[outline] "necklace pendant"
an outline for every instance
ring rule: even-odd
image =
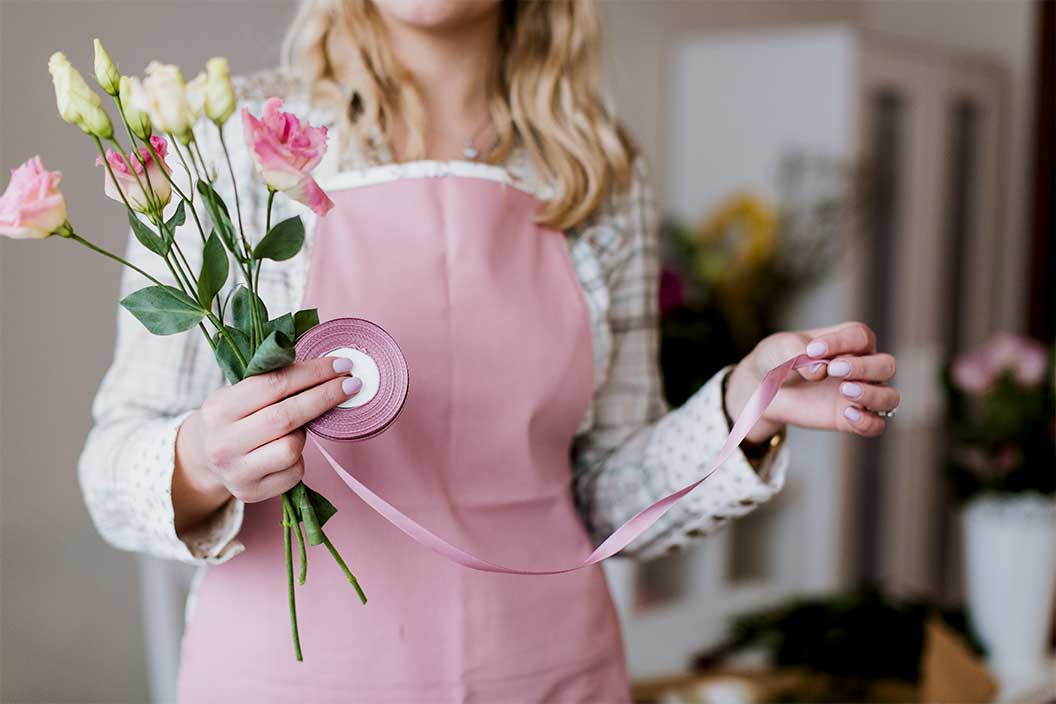
[[[478,151],[472,142],[467,142],[464,147],[463,154],[464,158],[471,161],[475,160],[479,155]]]

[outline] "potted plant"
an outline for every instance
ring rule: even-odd
[[[1002,333],[978,349],[954,359],[945,369],[951,436],[950,475],[956,494],[964,504],[963,523],[968,607],[972,623],[988,651],[988,662],[1005,687],[1016,686],[1044,673],[1047,642],[1051,629],[1056,581],[1056,463],[1053,353],[1038,341]]]

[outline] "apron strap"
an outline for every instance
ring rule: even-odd
[[[692,491],[716,471],[734,452],[773,400],[786,378],[793,370],[818,363],[819,359],[800,354],[770,370],[750,398],[734,424],[722,449],[700,478],[655,502],[638,513],[617,529],[580,562],[570,566],[548,569],[534,569],[505,567],[473,555],[441,538],[393,506],[360,482],[337,462],[314,436],[313,441],[340,479],[359,497],[380,515],[415,541],[454,562],[478,571],[524,575],[553,575],[575,571],[595,564],[620,552],[646,531],[683,497]]]

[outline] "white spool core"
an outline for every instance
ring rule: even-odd
[[[372,400],[378,391],[380,384],[380,372],[375,362],[370,356],[358,349],[343,347],[330,351],[324,356],[346,358],[353,362],[351,374],[362,381],[362,387],[356,394],[338,406],[340,408],[353,408],[362,406]]]

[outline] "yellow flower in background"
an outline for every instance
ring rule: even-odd
[[[720,282],[738,278],[766,262],[773,256],[776,245],[778,218],[776,210],[761,197],[748,193],[738,193],[724,200],[712,214],[708,216],[698,229],[700,241],[714,246],[702,249],[697,259],[697,266],[702,279]],[[717,256],[716,249],[722,251],[724,256]]]

